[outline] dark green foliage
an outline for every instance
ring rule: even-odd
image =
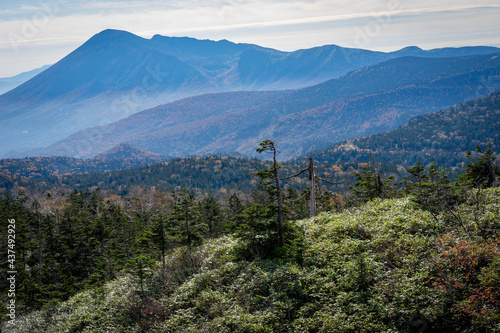
[[[207,226],[208,226],[208,236],[211,238],[215,237],[221,234],[225,230],[224,226],[221,222],[223,221],[221,208],[219,204],[214,197],[210,196],[199,202],[200,222]],[[233,207],[237,212],[238,206]]]
[[[243,223],[244,218],[243,216],[244,206],[240,198],[236,194],[232,194],[227,201],[225,212],[224,210],[226,223],[225,227],[225,231],[230,232],[237,230],[240,224]]]
[[[413,195],[412,200],[431,213],[435,216],[440,213],[447,211],[456,205],[457,199],[454,193],[445,168],[443,167],[438,170],[436,163],[432,163],[429,168],[427,174],[424,173],[420,164],[416,165],[409,170],[412,175],[416,178],[411,185],[407,185],[407,190]]]
[[[265,140],[260,143],[260,148],[257,149],[257,152],[260,153],[267,152],[273,154],[273,162],[272,167],[268,170],[260,170],[256,173],[265,182],[267,182],[263,179],[269,179],[269,184],[266,184],[269,193],[271,197],[276,197],[277,212],[278,226],[278,231],[280,239],[280,247],[284,246],[285,242],[284,230],[283,221],[283,213],[282,190],[280,184],[280,178],[278,174],[279,165],[277,163],[277,150],[273,141],[269,140]],[[274,186],[269,186],[272,182]]]
[[[417,332],[496,332],[500,318],[499,267],[500,226],[496,223],[487,239],[478,238],[480,230],[474,228],[477,216],[480,220],[492,218],[500,213],[499,189],[485,189],[481,211],[476,211],[474,202],[464,202],[462,206],[464,225],[470,232],[460,226],[443,224],[441,212],[435,220],[429,213],[402,199],[376,200],[342,213],[327,213],[302,222],[303,235],[301,240],[302,260],[299,264],[276,258],[259,259],[248,261],[232,255],[240,242],[229,236],[208,240],[201,247],[179,248],[167,255],[167,269],[148,270],[147,258],[134,259],[134,279],[127,275],[105,285],[79,295],[51,310],[57,321],[52,321],[45,311],[27,317],[19,331],[28,333],[28,324],[40,325],[36,332],[88,330],[98,332],[107,327],[126,332],[136,330],[156,332]],[[432,177],[440,171],[430,171]]]
[[[411,177],[406,179],[406,192],[411,193],[411,200],[424,209],[430,212],[436,219],[440,213],[448,223],[454,223],[464,226],[464,222],[459,211],[459,205],[465,202],[475,202],[476,210],[484,204],[481,192],[481,188],[494,186],[496,182],[496,175],[500,169],[494,162],[495,158],[492,154],[491,146],[489,144],[487,149],[483,151],[478,145],[476,148],[479,156],[472,160],[470,151],[468,154],[470,162],[466,167],[465,171],[453,184],[448,178],[448,173],[445,167],[438,168],[437,163],[432,162],[426,173],[424,167],[419,162],[407,170]],[[483,239],[488,232],[478,220],[477,228],[482,231]],[[474,188],[478,190],[471,190]]]
[[[12,189],[16,184],[38,191],[46,191],[55,188],[72,190],[94,189],[98,187],[102,190],[111,190],[120,195],[126,195],[134,191],[134,187],[140,186],[155,187],[159,190],[166,191],[178,191],[182,188],[188,188],[192,191],[214,193],[222,189],[236,189],[242,192],[249,192],[253,187],[251,183],[253,178],[250,172],[254,171],[256,167],[267,167],[268,163],[255,159],[209,156],[202,158],[197,157],[187,158],[177,158],[165,163],[159,163],[148,166],[117,170],[103,168],[99,169],[91,167],[90,160],[65,161],[67,169],[52,166],[51,158],[39,158],[31,160],[27,164],[22,160],[0,160],[0,193],[4,193],[8,189]],[[29,173],[25,170],[34,170]]]
[[[362,202],[366,202],[377,198],[381,199],[395,197],[395,192],[394,177],[392,174],[385,179],[381,173],[380,170],[376,169],[373,163],[371,163],[364,166],[361,172],[352,172],[359,179],[351,189],[356,200]]]
[[[279,166],[275,161],[276,152],[273,141],[265,140],[261,144],[260,152],[270,151],[274,158],[273,165],[269,168],[259,170],[255,173],[258,177],[257,187],[253,192],[253,201],[248,204],[241,214],[243,218],[238,225],[236,234],[242,242],[235,250],[238,256],[247,260],[271,258],[280,258],[302,264],[305,247],[302,229],[296,225],[294,220],[305,217],[308,213],[304,197],[300,197],[295,189],[289,187],[284,196],[280,187],[278,172]],[[237,198],[233,196],[232,203],[233,210],[239,206]]]
[[[133,220],[137,223],[131,223],[119,206],[103,199],[100,192],[91,193],[75,191],[66,197],[47,196],[42,203],[35,201],[28,210],[25,196],[21,192],[15,199],[8,195],[0,198],[2,224],[6,223],[7,219],[16,218],[16,262],[19,266],[18,286],[20,291],[17,298],[20,314],[27,309],[39,308],[51,300],[64,300],[85,288],[114,279],[125,266],[127,259],[132,257],[134,253],[144,252],[140,241],[145,235],[146,227],[140,223],[148,220],[147,214],[137,213]]]
[[[127,266],[139,280],[139,284],[141,289],[142,295],[145,296],[144,285],[146,278],[152,276],[154,271],[153,270],[155,266],[155,261],[149,257],[144,255],[140,255],[131,259],[127,262]]]
[[[467,151],[467,158],[470,160],[462,177],[463,180],[474,187],[480,187],[485,188],[498,186],[498,177],[500,177],[500,166],[495,162],[496,158],[493,154],[492,146],[491,142],[487,144],[487,149],[483,150],[479,145],[476,145],[476,149],[478,156],[473,157],[471,151]]]
[[[435,163],[427,165],[420,163],[408,168],[405,190],[413,204],[405,200],[380,200],[400,195],[391,176],[387,177],[371,163],[353,174],[359,179],[352,189],[356,199],[350,203],[369,202],[341,213],[319,215],[315,219],[296,222],[308,215],[308,190],[299,191],[288,183],[282,193],[276,181],[279,165],[267,163],[257,173],[257,183],[251,197],[235,191],[230,194],[213,196],[185,189],[171,193],[131,186],[129,197],[120,197],[111,192],[82,190],[63,195],[53,192],[32,197],[19,189],[15,198],[9,194],[0,197],[0,216],[3,227],[10,218],[16,218],[16,267],[19,271],[18,308],[20,314],[65,300],[87,288],[96,307],[110,296],[105,283],[122,278],[125,271],[132,271],[136,288],[130,295],[130,304],[116,311],[117,327],[135,324],[147,331],[160,321],[169,320],[159,331],[182,326],[184,330],[213,331],[221,327],[238,331],[304,332],[385,331],[419,331],[424,325],[431,331],[458,331],[485,332],[497,325],[500,311],[498,264],[499,214],[498,189],[484,189],[494,185],[495,180],[489,170],[498,171],[491,146],[484,150],[478,147],[463,176],[454,182],[450,181],[447,169]],[[209,164],[223,173],[230,173],[232,160],[207,158],[197,165],[194,158],[187,163],[195,171]],[[341,192],[324,191],[318,197],[318,209],[325,212],[340,209],[336,202]],[[283,223],[279,226],[277,193],[282,194]],[[91,321],[86,320],[72,326],[73,331],[90,329]],[[280,226],[286,237],[286,243],[280,244]],[[332,166],[332,171],[348,173],[339,166]],[[219,241],[218,249],[207,249]],[[5,304],[6,296],[1,294],[0,303]],[[0,282],[0,287],[6,289],[6,281]],[[4,252],[0,259],[7,262]],[[157,260],[164,269],[158,270]]]
[[[157,247],[160,253],[161,263],[162,261],[162,266],[165,270],[165,257],[166,251],[171,241],[169,235],[166,230],[166,225],[168,221],[164,214],[160,211],[159,215],[154,218],[153,219],[154,224],[152,229],[151,238]]]
[[[273,163],[270,168],[261,169],[255,172],[258,177],[258,183],[257,187],[253,192],[253,202],[249,204],[243,213],[245,219],[243,223],[239,225],[237,233],[243,243],[239,254],[248,259],[255,258],[266,258],[277,254],[278,248],[285,246],[285,236],[282,206],[282,191],[279,182],[278,170],[280,167],[276,161],[276,149],[273,142],[269,140],[265,140],[260,143],[260,148],[257,149],[258,153],[269,152],[273,155]]]
[[[172,219],[176,224],[177,238],[180,244],[186,245],[190,247],[195,244],[200,244],[203,235],[206,231],[206,226],[199,219],[199,211],[196,210],[196,204],[194,195],[190,193],[187,189],[183,189],[180,193],[176,194],[175,199],[175,205],[172,214]]]

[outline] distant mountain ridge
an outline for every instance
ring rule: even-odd
[[[46,65],[39,68],[21,73],[12,77],[0,78],[0,95],[1,95],[9,91],[26,82],[35,76],[39,74],[50,67],[50,65]]]
[[[156,162],[166,161],[170,159],[169,157],[162,155],[153,153],[137,147],[127,144],[119,144],[113,148],[103,153],[96,155],[93,159],[102,161],[117,160],[127,161],[131,160],[136,162],[140,161],[144,161],[144,164]]]
[[[500,51],[500,49],[489,47],[452,48],[424,51],[414,47],[388,53],[351,49],[330,45],[292,52],[284,52],[249,44],[236,44],[225,40],[215,41],[157,36],[145,39],[124,31],[106,30],[91,38],[80,47],[60,61],[22,85],[0,96],[0,139],[4,144],[0,149],[0,155],[12,150],[24,150],[46,146],[82,129],[113,122],[145,109],[186,97],[209,93],[230,91],[296,89],[320,83],[340,76],[357,69],[391,59],[411,55],[433,58],[454,55],[465,55],[488,54]]]
[[[231,153],[253,156],[260,140],[271,139],[278,141],[282,159],[293,158],[344,140],[393,129],[415,116],[435,112],[459,103],[500,90],[500,57],[495,55],[434,59],[410,57],[399,58],[357,70],[339,78],[314,86],[293,91],[224,93],[199,96],[156,107],[111,124],[82,131],[46,148],[41,152],[45,155],[61,155],[88,158],[122,143],[130,144],[152,152],[170,156],[177,156]]]
[[[123,144],[115,147],[110,150],[91,159],[80,159],[65,157],[40,157],[22,158],[0,159],[0,193],[2,193],[2,176],[13,177],[17,180],[24,182],[36,179],[52,179],[51,181],[57,183],[63,175],[89,174],[142,167],[172,160],[169,157],[152,153],[130,145]],[[4,185],[10,183],[10,185],[15,185],[11,178]],[[4,189],[10,187],[5,185]]]

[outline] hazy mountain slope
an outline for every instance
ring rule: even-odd
[[[339,162],[366,161],[371,157],[380,162],[390,162],[409,166],[421,161],[424,165],[434,161],[449,167],[463,166],[466,150],[475,151],[475,145],[479,144],[483,149],[487,143],[491,142],[495,151],[498,152],[500,145],[500,91],[490,95],[463,103],[451,108],[434,113],[416,117],[404,125],[394,130],[343,142],[323,150],[314,152],[308,155],[317,161],[334,163]]]
[[[338,77],[350,71],[386,60],[411,54],[433,57],[454,55],[494,53],[499,49],[483,47],[424,51],[417,48],[411,48],[389,53],[343,48],[331,45],[293,52],[283,52],[248,44],[237,44],[226,41],[215,41],[155,36],[150,39],[145,39],[123,31],[105,30],[90,39],[80,47],[47,70],[12,91],[0,96],[0,138],[4,144],[0,149],[0,154],[46,146],[71,134],[91,126],[102,125],[124,118],[139,111],[185,97],[207,93],[244,90],[296,89]]]
[[[141,136],[149,136],[151,145],[154,149],[148,149],[133,143],[133,145],[151,151],[177,151],[176,146],[183,147],[191,145],[192,141],[189,137],[200,132],[200,128],[188,128],[192,123],[208,121],[208,119],[221,114],[228,114],[237,110],[245,109],[255,104],[264,103],[289,94],[290,92],[276,91],[278,92],[235,92],[219,94],[210,94],[193,97],[156,107],[145,112],[141,112],[127,118],[114,123],[81,131],[60,142],[50,146],[42,151],[42,155],[90,157],[110,149],[122,143],[129,143]],[[165,143],[158,141],[157,133],[167,132],[172,138],[172,142]],[[179,130],[185,134],[179,135]],[[159,153],[165,156],[170,154]],[[220,123],[223,128],[224,123]]]
[[[258,89],[263,85],[267,88],[281,88],[285,89],[315,85],[341,76],[357,69],[400,57],[411,56],[430,58],[442,58],[492,54],[500,52],[500,48],[490,47],[472,47],[435,49],[426,51],[416,47],[408,47],[398,51],[386,53],[357,49],[344,48],[334,45],[328,45],[287,53],[283,52],[279,53],[273,50],[259,49],[250,49],[241,55],[239,66],[240,78],[245,84]],[[265,66],[265,71],[261,72],[254,69]]]
[[[45,70],[51,66],[46,64],[45,66],[29,71],[21,73],[12,77],[0,78],[0,95],[5,93],[13,89],[34,77]]]
[[[282,158],[295,157],[314,150],[324,148],[333,143],[359,136],[392,129],[402,124],[415,115],[429,113],[500,89],[500,57],[492,55],[443,59],[400,58],[359,70],[342,77],[313,87],[287,92],[214,94],[180,101],[144,111],[121,121],[105,126],[82,131],[45,149],[42,154],[89,157],[106,150],[120,143],[128,143],[156,153],[172,156],[199,154],[227,153],[254,154],[259,141],[268,138],[276,140],[279,144]],[[247,106],[230,101],[242,98],[252,100]]]

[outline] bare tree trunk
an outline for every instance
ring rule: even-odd
[[[311,157],[309,160],[308,172],[309,170],[310,190],[310,208],[309,206],[310,212],[310,217],[314,217],[316,214],[316,205],[315,184],[315,178],[314,171],[313,160]]]
[[[273,158],[274,168],[274,172],[276,183],[277,192],[278,210],[279,233],[280,235],[280,245],[284,247],[285,241],[284,233],[283,218],[282,209],[281,190],[279,180],[277,165],[276,158],[276,151],[274,148],[273,152],[274,152]]]

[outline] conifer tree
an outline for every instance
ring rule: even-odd
[[[373,163],[363,166],[363,167],[361,172],[352,172],[358,179],[354,186],[351,189],[356,198],[362,202],[366,202],[378,198],[389,198],[394,196],[395,192],[395,187],[393,182],[394,176],[392,175],[384,179],[380,171],[375,169]]]
[[[211,196],[208,197],[199,202],[200,219],[204,224],[208,226],[209,237],[211,238],[217,235],[220,231],[221,210],[220,206],[216,200]]]
[[[467,151],[467,157],[470,161],[467,165],[464,173],[462,177],[468,184],[477,187],[481,187],[485,188],[498,186],[498,178],[500,175],[500,166],[495,163],[496,158],[493,154],[492,145],[490,141],[484,151],[479,145],[476,145],[476,150],[479,156],[473,157],[471,151]]]
[[[181,244],[187,245],[190,249],[194,243],[199,241],[203,232],[202,227],[197,221],[198,217],[196,208],[195,197],[186,189],[184,189],[176,195],[175,199],[176,201],[172,215],[173,220],[177,221],[178,225],[178,236]]]
[[[160,252],[162,264],[163,269],[165,269],[165,257],[168,239],[168,237],[165,224],[167,223],[167,219],[164,214],[160,212],[157,217],[153,218],[154,225],[152,232],[151,237],[153,241],[157,246]]]
[[[240,198],[236,194],[232,194],[227,201],[227,205],[224,211],[225,213],[225,219],[227,223],[224,229],[227,232],[233,232],[243,221],[243,216],[242,214],[244,210],[244,206]]]

